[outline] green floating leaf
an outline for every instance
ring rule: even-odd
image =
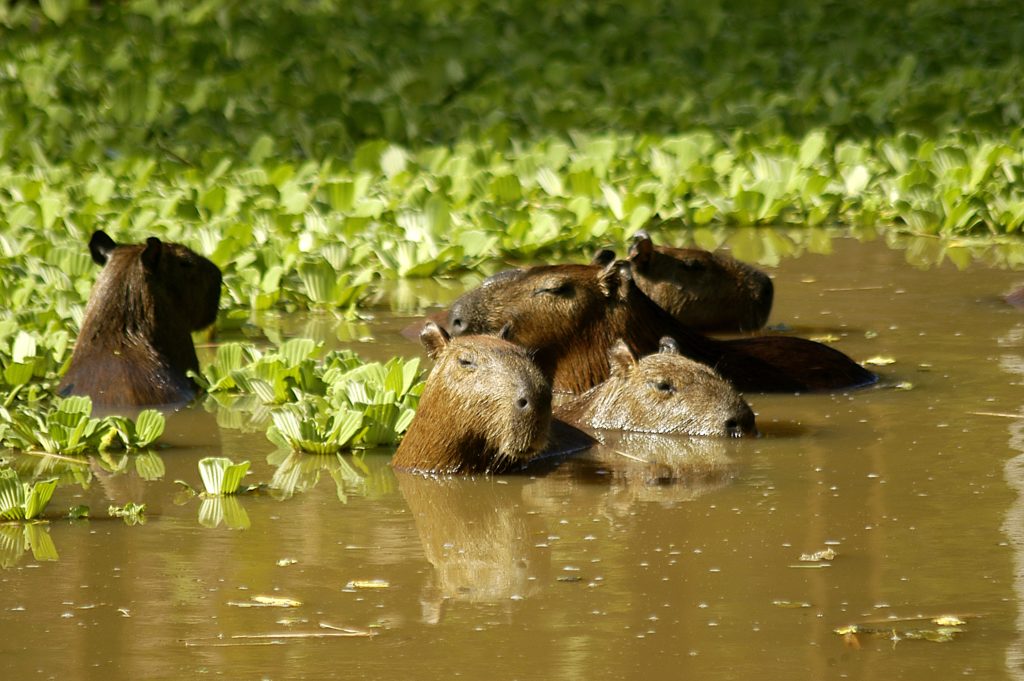
[[[43,511],[50,500],[57,486],[57,479],[39,481],[33,484],[29,490],[25,504],[25,519],[29,520],[35,518]]]
[[[138,448],[147,447],[157,440],[164,432],[166,423],[164,414],[156,410],[148,409],[141,411],[135,421],[135,441],[131,446]]]
[[[146,504],[137,504],[133,502],[128,502],[122,506],[114,505],[108,506],[108,515],[112,517],[121,517],[127,525],[145,524],[146,520],[145,516]]]
[[[246,460],[236,464],[226,457],[205,457],[198,462],[200,474],[207,494],[216,496],[236,494],[244,477],[250,466],[250,462]]]

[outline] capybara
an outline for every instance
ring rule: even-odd
[[[866,385],[876,381],[876,376],[833,348],[798,337],[766,336],[728,340],[711,339],[683,325],[647,297],[633,282],[630,262],[619,260],[604,265],[563,265],[541,266],[502,272],[456,301],[449,312],[449,324],[455,333],[491,333],[511,323],[510,339],[534,351],[535,360],[557,391],[580,393],[609,378],[608,352],[619,337],[639,356],[655,352],[663,335],[674,338],[682,355],[711,366],[740,391],[795,392],[842,389]]]
[[[580,427],[655,433],[737,437],[756,434],[754,414],[750,407],[731,385],[707,366],[680,355],[676,342],[669,336],[661,340],[659,352],[638,359],[631,349],[619,338],[609,352],[610,377],[605,381],[556,408],[554,414],[558,418]]]
[[[221,286],[221,274],[216,265],[183,245],[149,237],[144,244],[116,244],[104,231],[95,231],[88,246],[93,260],[103,267],[91,293],[69,367],[58,388],[60,395],[88,395],[97,406],[118,406],[161,405],[187,402],[195,396],[198,388],[185,372],[200,370],[190,332],[212,325],[217,316]]]
[[[703,331],[753,331],[763,327],[769,316],[773,301],[773,283],[765,272],[720,252],[713,253],[700,249],[655,246],[646,231],[639,231],[634,235],[628,255],[636,285],[650,298],[686,326]],[[607,264],[608,252],[603,251],[594,259],[601,264]]]
[[[437,474],[472,473],[493,473],[524,465],[539,454],[547,442],[551,420],[552,386],[532,360],[528,350],[495,336],[470,336],[453,338],[435,323],[429,321],[421,333],[421,340],[429,357],[436,361],[427,381],[417,412],[392,461],[394,468]]]

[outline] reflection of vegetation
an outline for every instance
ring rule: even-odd
[[[323,471],[327,472],[335,483],[338,499],[346,504],[350,496],[357,496],[374,498],[390,492],[394,487],[387,467],[371,467],[363,455],[346,456],[339,455],[307,455],[279,450],[268,456],[268,463],[277,466],[270,485],[281,499],[287,499],[298,493],[306,492],[317,485]]]
[[[201,503],[199,510],[199,524],[205,527],[215,528],[223,523],[228,529],[249,529],[251,522],[248,515],[239,499],[234,496],[217,496],[204,498]]]
[[[31,551],[35,560],[40,561],[58,561],[58,554],[47,525],[40,523],[27,523],[25,524],[6,524],[0,525],[0,568],[14,567],[26,552]]]
[[[32,483],[22,482],[14,469],[0,469],[0,520],[30,520],[40,515],[48,504],[57,485],[57,479],[40,480]]]

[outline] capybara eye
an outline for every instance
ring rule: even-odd
[[[564,296],[569,295],[572,290],[572,283],[565,281],[558,283],[542,287],[535,291],[535,294],[540,294],[544,293],[553,295]]]
[[[694,271],[701,270],[705,268],[705,263],[701,260],[693,258],[687,259],[680,260],[680,265],[685,269]]]
[[[464,356],[458,357],[458,363],[460,367],[468,369],[473,369],[476,367],[476,363],[470,358]]]
[[[670,382],[663,380],[658,381],[652,381],[651,383],[656,390],[663,393],[671,393],[675,391],[674,386]]]

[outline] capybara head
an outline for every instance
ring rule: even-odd
[[[92,290],[69,368],[59,388],[60,394],[88,394],[96,404],[112,406],[160,404],[186,401],[195,395],[196,385],[185,375],[188,370],[199,371],[198,362],[190,334],[213,323],[217,316],[222,276],[216,265],[183,245],[149,237],[144,244],[117,244],[104,231],[95,231],[88,245],[93,260],[103,268]]]
[[[90,298],[106,309],[117,305],[115,291],[127,291],[126,299],[152,300],[154,307],[151,314],[135,315],[136,319],[146,320],[150,316],[158,317],[156,325],[171,323],[195,332],[214,323],[218,312],[222,278],[220,270],[214,263],[181,244],[161,241],[158,237],[148,237],[144,244],[118,244],[100,229],[91,236],[89,247],[92,258],[103,270],[95,285]]]
[[[564,265],[538,266],[502,272],[491,277],[480,286],[456,300],[449,312],[449,324],[455,334],[465,333],[494,334],[508,324],[510,340],[535,351],[534,360],[552,380],[555,390],[581,392],[607,378],[607,350],[615,338],[623,335],[614,331],[618,324],[609,324],[609,316],[625,310],[630,265],[622,260],[605,266],[568,264]]]
[[[582,427],[654,433],[737,437],[756,434],[754,414],[749,406],[734,388],[709,367],[682,356],[675,341],[668,336],[661,340],[660,351],[638,359],[633,351],[620,339],[609,351],[611,374],[607,380],[556,410],[556,416]]]
[[[695,329],[727,331],[748,331],[761,328],[768,319],[773,300],[773,285],[771,279],[762,271],[722,253],[713,253],[699,249],[675,248],[654,245],[647,232],[639,231],[633,238],[628,257],[633,266],[634,279],[638,287],[650,298],[682,323]],[[608,257],[602,252],[595,256],[595,260]]]
[[[449,312],[463,321],[456,333],[495,333],[507,323],[512,341],[534,351],[534,359],[557,391],[581,393],[609,377],[608,352],[619,337],[640,356],[655,351],[666,334],[676,340],[682,355],[711,366],[740,391],[801,392],[811,390],[831,390],[868,385],[878,378],[834,348],[799,337],[767,336],[726,340],[711,339],[683,324],[646,296],[634,283],[631,262],[610,260],[607,264],[539,266],[506,272],[491,278],[486,286],[467,293],[454,304]]]
[[[492,336],[469,336],[454,338],[432,321],[421,332],[421,341],[435,364],[421,397],[418,410],[393,459],[393,465],[400,469],[442,474],[499,472],[524,464],[536,456],[546,444],[551,422],[551,385],[533,361],[528,351],[501,338]]]

